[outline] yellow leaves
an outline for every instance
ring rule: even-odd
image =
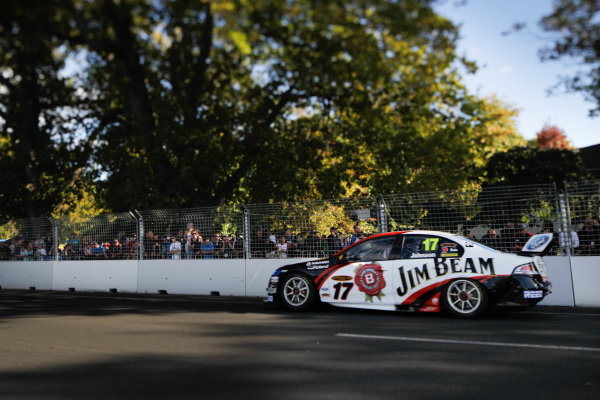
[[[237,31],[230,31],[229,34],[231,40],[243,55],[249,55],[251,52],[251,47],[247,40],[247,36],[243,32]]]

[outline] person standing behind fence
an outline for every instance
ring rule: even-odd
[[[599,235],[600,233],[598,228],[597,221],[593,220],[589,215],[583,222],[583,226],[581,230],[577,233],[579,238],[579,246],[581,250],[581,255],[594,255],[598,254],[598,249],[600,249],[600,239]]]
[[[495,229],[489,229],[488,233],[481,238],[481,243],[487,246],[495,249],[499,249],[500,247],[500,241],[499,237],[498,237]]]
[[[354,233],[351,238],[350,240],[350,244],[353,244],[361,239],[361,234],[362,234],[361,229],[361,228],[357,223],[354,227]],[[362,235],[363,236],[364,238],[364,235]]]
[[[213,259],[214,257],[215,248],[214,245],[208,237],[207,237],[201,245],[200,248],[204,259]]]
[[[258,227],[256,233],[252,236],[250,244],[251,246],[251,253],[253,258],[264,258],[266,253],[267,245],[269,241],[267,236],[267,238],[263,235],[263,231],[262,227]]]
[[[342,243],[341,239],[338,235],[337,231],[337,227],[331,227],[330,230],[330,234],[327,238],[328,242],[328,255],[331,256],[335,254],[342,249]]]
[[[501,230],[500,237],[500,246],[501,246],[500,250],[507,251],[513,251],[515,246],[515,235],[520,231],[515,226],[514,222],[510,221],[506,223],[506,227]]]
[[[529,239],[533,236],[532,233],[528,232],[525,225],[521,224],[518,231],[513,237],[514,242],[514,246],[513,250],[516,251],[520,251]]]
[[[176,260],[180,260],[181,258],[182,245],[181,243],[176,236],[171,237],[171,241],[168,254],[169,254],[171,259]]]
[[[312,230],[305,240],[304,243],[304,250],[305,256],[310,257],[322,257],[322,248],[321,241],[317,234],[317,230]]]
[[[287,228],[284,235],[288,246],[288,250],[287,251],[288,257],[298,257],[299,246],[297,238],[294,236],[290,228]]]
[[[288,256],[288,243],[287,243],[285,235],[280,238],[280,239],[276,246],[277,250],[277,254],[278,258],[287,258]]]

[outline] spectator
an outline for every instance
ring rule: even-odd
[[[287,228],[285,232],[285,238],[288,245],[288,249],[287,251],[288,257],[298,257],[299,248],[299,244],[297,238],[293,234],[291,229]]]
[[[278,258],[287,258],[288,256],[288,243],[287,243],[285,235],[280,238],[280,241],[276,244],[277,250],[277,254]]]
[[[526,243],[531,237],[532,233],[528,232],[526,227],[524,224],[520,224],[518,232],[513,235],[514,248],[512,249],[515,251],[520,251]]]
[[[202,256],[201,250],[200,247],[203,242],[203,238],[202,237],[197,230],[194,230],[192,234],[191,249],[194,258],[201,258]]]
[[[514,222],[510,221],[506,223],[506,227],[502,229],[500,234],[501,240],[500,239],[501,245],[501,250],[506,251],[510,251],[514,250],[515,246],[515,235],[520,231],[515,226]]]
[[[139,257],[137,256],[138,248],[137,236],[135,233],[127,240],[126,251],[127,257],[130,259],[136,259]]]
[[[108,258],[106,256],[105,249],[100,243],[96,242],[94,242],[91,251],[91,256],[95,259],[104,258],[104,259]]]
[[[362,234],[361,227],[357,224],[355,225],[354,226],[354,233],[351,238],[350,240],[350,244],[353,244],[358,241],[362,238],[364,238],[364,234]]]
[[[23,241],[22,244],[20,247],[20,251],[19,255],[22,260],[25,261],[29,261],[30,249],[31,247],[31,252],[33,256],[33,243],[29,242],[26,246]]]
[[[337,231],[337,227],[331,227],[330,230],[330,234],[327,238],[328,244],[328,255],[331,256],[335,254],[342,249],[342,243],[341,239],[338,235]]]
[[[225,249],[224,245],[225,245],[223,238],[220,232],[216,232],[212,242],[213,242],[214,248],[214,256],[217,258],[223,258],[225,253]]]
[[[304,242],[304,253],[306,257],[320,257],[323,255],[322,252],[321,240],[317,235],[317,230],[312,230]]]
[[[67,240],[67,244],[68,250],[67,255],[69,258],[78,259],[81,257],[82,250],[81,247],[81,243],[74,233],[71,236],[71,238]]]
[[[1,243],[0,241],[0,260],[1,260],[5,261],[10,259],[11,257],[11,251],[9,246],[7,242],[6,241],[2,241]]]
[[[554,234],[554,228],[552,222],[546,221],[544,224],[542,233],[553,233],[553,237],[551,243],[549,247],[548,254],[553,255],[560,255],[559,251],[558,238],[556,234]]]
[[[47,253],[43,243],[43,241],[37,245],[36,248],[36,258],[39,260],[46,260],[47,256]]]
[[[113,259],[120,259],[125,258],[123,253],[123,249],[122,245],[118,239],[115,239],[112,244],[109,248],[107,252],[107,254],[108,258]]]
[[[172,257],[170,253],[171,238],[170,237],[165,235],[162,239],[161,246],[161,254],[163,258],[167,259],[171,259]]]
[[[600,246],[600,229],[597,221],[588,216],[584,221],[582,229],[578,233],[581,251],[580,255],[594,255],[599,254]]]
[[[240,235],[235,239],[233,246],[233,257],[236,258],[245,258],[244,247],[243,237],[244,236]]]
[[[269,239],[263,235],[263,231],[262,227],[258,227],[256,233],[252,236],[251,241],[251,253],[253,258],[264,258],[266,254],[267,246],[269,242]]]
[[[234,247],[235,238],[231,238],[228,236],[223,236],[222,239],[222,246],[221,253],[223,258],[229,258],[233,257]]]
[[[464,229],[463,232],[463,236],[471,240],[474,240],[472,233],[470,229]]]
[[[215,249],[214,244],[210,241],[211,240],[207,237],[201,245],[200,248],[204,259],[213,259],[214,257]]]
[[[501,247],[500,238],[499,238],[495,229],[489,229],[488,233],[482,237],[481,242],[482,243],[487,246],[495,249],[499,249]]]
[[[179,260],[181,259],[181,255],[182,245],[181,243],[176,236],[172,236],[171,238],[171,242],[169,248],[168,255],[170,255],[170,258],[174,260]]]
[[[580,242],[578,234],[575,230],[571,230],[570,244],[568,240],[568,236],[567,232],[563,231],[559,231],[559,238],[561,250],[564,256],[568,254],[567,249],[569,247],[571,254],[578,254],[579,250]]]

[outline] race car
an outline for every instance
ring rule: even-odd
[[[490,308],[503,307],[528,308],[535,305],[551,292],[551,287],[542,257],[548,249],[553,237],[551,233],[533,235],[518,254],[504,253],[459,235],[435,231],[404,231],[373,235],[345,248],[329,258],[305,261],[280,267],[271,275],[267,289],[267,303],[278,303],[292,310],[306,310],[320,302],[342,307],[384,310],[434,312],[445,311],[455,316],[469,318],[480,316]]]

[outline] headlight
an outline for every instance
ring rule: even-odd
[[[530,276],[539,275],[539,273],[535,267],[534,262],[529,263],[518,266],[513,270],[512,275],[521,275]]]

